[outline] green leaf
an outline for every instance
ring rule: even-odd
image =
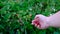
[[[11,16],[11,13],[8,13],[3,17],[6,22]]]
[[[60,32],[54,31],[54,33],[52,34],[60,34]]]

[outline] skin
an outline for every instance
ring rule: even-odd
[[[60,27],[60,11],[57,12],[57,13],[48,17],[45,16],[40,14],[35,16],[34,20],[32,20],[32,25],[36,25],[34,26],[40,29],[45,29],[49,27]]]
[[[60,11],[55,14],[49,17],[49,19],[48,19],[50,23],[50,26],[55,27],[60,27]]]

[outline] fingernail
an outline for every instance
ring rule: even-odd
[[[39,28],[41,26],[38,25],[37,27]]]
[[[34,19],[39,19],[39,17],[35,17]]]
[[[34,25],[37,26],[37,24]]]

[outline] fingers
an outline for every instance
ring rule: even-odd
[[[37,22],[38,21],[34,20],[32,21],[32,25],[33,25],[37,26]]]
[[[42,22],[43,24],[42,17],[44,15],[36,15],[34,20],[32,21],[32,25],[36,25],[34,26],[40,29],[42,29],[41,26]],[[41,18],[40,19],[40,17],[41,17]]]
[[[36,19],[40,17],[40,15],[36,15],[35,18]]]
[[[38,19],[36,19],[32,21],[32,25],[35,25],[35,27],[40,28],[41,24],[40,26],[40,23]]]
[[[43,15],[39,14],[40,15],[36,15],[34,19],[35,21],[35,19],[41,22],[43,21],[42,18],[43,20]]]
[[[46,23],[47,19],[47,17],[43,15],[36,15],[34,20],[32,21],[32,25],[36,25],[34,26],[37,27],[39,29],[44,29],[48,27],[47,23],[46,25],[47,21]]]
[[[40,28],[41,28],[41,25],[39,25],[35,24],[35,27]]]
[[[35,27],[40,28],[40,25],[41,27],[39,20],[40,22],[39,18],[40,19],[39,17],[41,16],[37,15],[36,15],[34,20],[32,21],[32,25],[35,25]]]
[[[41,27],[42,22],[41,25],[38,21],[34,20],[32,21],[32,25],[33,25],[39,29],[44,29],[42,28]]]
[[[35,20],[32,20],[32,25],[35,25]]]

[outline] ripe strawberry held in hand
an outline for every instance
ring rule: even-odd
[[[41,26],[38,20],[36,19],[32,21],[32,23],[33,25],[41,27]]]
[[[32,25],[34,25],[38,28],[41,29],[45,29],[49,27],[48,20],[49,19],[45,16],[41,15],[36,15],[34,20],[32,21]]]

